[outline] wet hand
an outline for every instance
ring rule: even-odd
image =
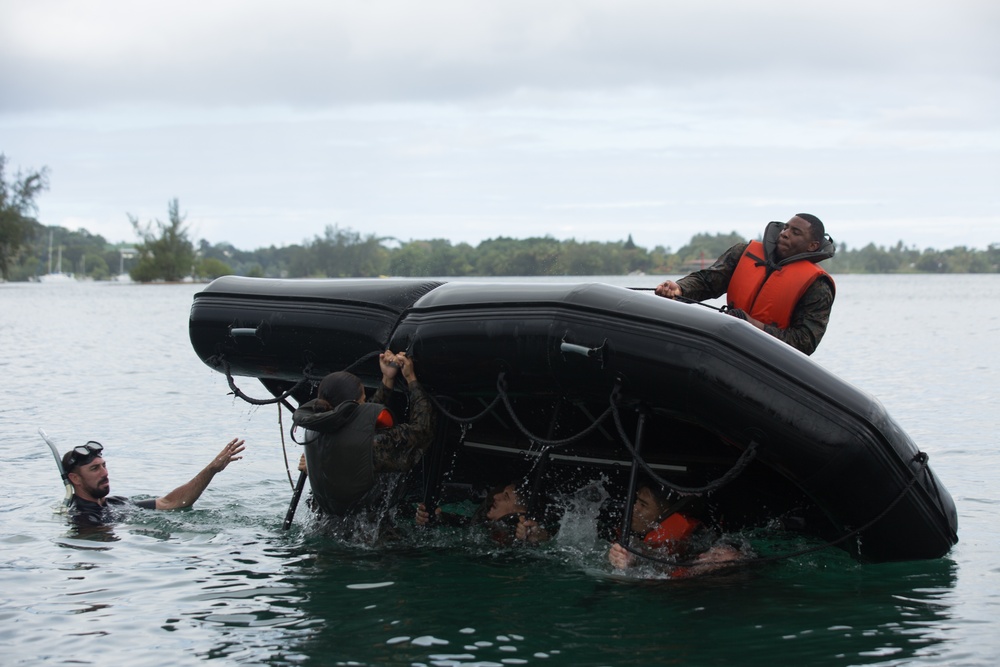
[[[408,382],[416,382],[417,379],[415,374],[413,362],[406,354],[403,350],[395,355],[396,362],[400,365],[401,372],[404,378]]]
[[[233,438],[212,461],[208,466],[212,473],[222,472],[231,462],[244,458],[238,455],[245,450],[244,439]]]
[[[537,528],[537,522],[527,518],[523,515],[520,515],[518,519],[518,524],[515,531],[515,535],[518,540],[529,541]]]
[[[383,382],[394,379],[398,372],[401,366],[396,357],[396,355],[389,350],[380,354],[379,359],[380,369],[383,376]]]
[[[618,543],[614,543],[608,553],[608,559],[612,566],[618,569],[627,569],[631,564],[634,556]]]
[[[416,510],[415,521],[417,525],[424,526],[429,525],[430,521],[430,515],[427,511],[424,503],[419,503]],[[435,513],[436,517],[440,515],[442,510],[440,508],[436,508]]]

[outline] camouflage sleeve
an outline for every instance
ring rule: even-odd
[[[749,243],[741,243],[733,246],[722,255],[708,268],[694,272],[676,281],[682,290],[682,297],[696,301],[700,301],[719,297],[726,293],[731,278],[742,255]]]
[[[773,325],[765,325],[764,331],[808,355],[813,353],[824,335],[828,324],[834,298],[834,292],[828,280],[821,278],[813,282],[799,301],[792,313],[791,320],[787,329],[781,329]]]
[[[409,421],[389,428],[377,431],[374,438],[374,467],[377,472],[404,472],[412,469],[420,460],[431,444],[434,429],[435,415],[430,399],[419,383],[409,383]]]
[[[378,403],[386,405],[392,390],[387,389],[384,384],[380,382],[379,386],[370,399],[368,399],[369,402]]]

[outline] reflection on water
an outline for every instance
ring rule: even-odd
[[[185,326],[194,286],[0,286],[0,366],[6,390],[0,409],[0,455],[12,474],[0,516],[0,640],[5,664],[65,663],[192,664],[211,659],[244,664],[483,665],[766,664],[779,656],[792,664],[992,664],[1000,649],[991,627],[999,611],[993,548],[1000,536],[994,525],[998,506],[995,429],[983,427],[997,414],[1000,389],[996,363],[985,357],[998,327],[997,291],[979,289],[978,314],[951,283],[888,283],[852,276],[838,281],[837,319],[816,360],[879,397],[924,449],[960,505],[962,541],[948,559],[863,566],[835,549],[702,580],[626,580],[610,576],[585,503],[571,513],[558,539],[540,548],[510,548],[458,529],[418,531],[401,519],[401,539],[375,548],[337,541],[313,524],[303,503],[290,532],[279,529],[291,496],[275,409],[250,407],[228,396],[226,380],[203,365],[191,351]],[[104,533],[74,533],[57,507],[63,490],[48,450],[36,433],[40,425],[64,447],[93,438],[105,443],[113,493],[128,496],[160,494],[191,478],[231,436],[247,438],[247,457],[219,475],[193,509],[174,513],[136,512]],[[910,291],[943,309],[922,335]],[[806,545],[775,543],[750,536],[760,553],[789,552]],[[901,351],[902,363],[886,352],[885,336]]]

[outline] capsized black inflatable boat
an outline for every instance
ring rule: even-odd
[[[428,499],[440,491],[442,477],[452,484],[509,480],[531,466],[537,487],[560,487],[599,477],[619,489],[639,468],[685,493],[703,494],[715,521],[728,530],[761,525],[781,526],[831,541],[865,562],[938,558],[957,542],[957,515],[953,500],[928,466],[926,457],[876,399],[831,374],[808,357],[739,320],[708,309],[602,283],[497,283],[375,279],[284,280],[224,277],[195,295],[188,324],[193,348],[206,365],[231,377],[257,377],[275,400],[304,402],[313,396],[317,380],[330,371],[349,369],[374,388],[380,378],[376,355],[383,350],[406,350],[415,361],[418,376],[446,417],[421,479]]]

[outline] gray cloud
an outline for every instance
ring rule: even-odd
[[[3,111],[150,103],[201,106],[320,106],[407,101],[444,101],[509,95],[520,90],[585,91],[645,87],[669,89],[707,82],[787,76],[836,77],[934,76],[956,71],[994,77],[1000,53],[996,44],[997,11],[990,2],[842,2],[823,7],[796,2],[664,2],[639,0],[614,2],[427,2],[338,3],[284,2],[63,2],[40,0],[30,3],[6,3],[0,10],[0,57],[14,66],[0,72]]]
[[[455,1],[348,3],[177,0],[173,2],[36,0],[0,6],[0,148],[15,165],[49,165],[53,188],[39,201],[44,222],[99,232],[114,241],[131,238],[126,212],[148,219],[164,216],[167,200],[178,196],[196,232],[212,242],[229,241],[241,247],[301,242],[332,223],[386,236],[475,242],[498,234],[605,240],[633,235],[641,244],[679,246],[695,231],[757,233],[762,223],[806,208],[829,220],[831,232],[852,244],[909,242],[934,245],[941,236],[976,245],[999,241],[995,176],[1000,170],[999,4],[993,0],[944,2],[846,0],[825,6],[788,0],[675,2],[656,0]]]

